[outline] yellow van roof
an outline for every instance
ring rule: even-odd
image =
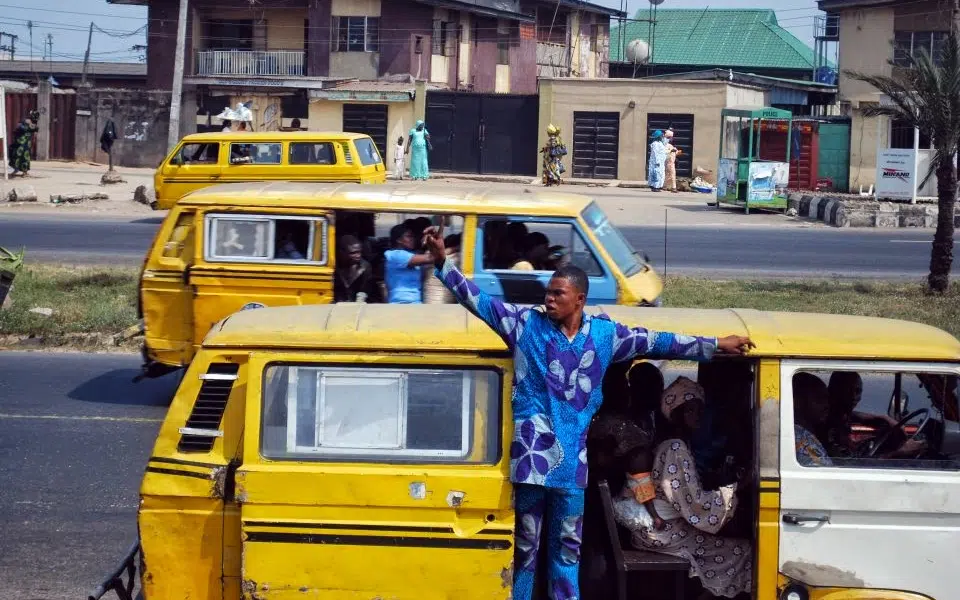
[[[422,183],[390,183],[378,184],[291,182],[248,182],[210,186],[190,193],[179,201],[179,205],[226,207],[260,208],[333,209],[430,213],[521,214],[535,216],[558,216],[567,217],[579,215],[592,199],[584,195],[547,191],[531,191],[527,188],[519,188],[515,191],[484,191],[481,183],[476,184],[477,191],[453,187],[446,189]]]
[[[345,132],[287,131],[239,131],[227,132],[216,131],[203,133],[190,134],[183,137],[182,142],[209,142],[224,141],[225,138],[261,141],[308,140],[350,140],[370,137],[365,134]]]
[[[505,351],[506,347],[503,341],[481,321],[457,305],[330,304],[259,309],[237,312],[211,329],[203,343],[205,347],[236,347],[306,349],[373,349],[411,351]],[[749,335],[758,346],[752,355],[806,357],[960,361],[960,341],[944,331],[923,324],[879,318],[799,313],[770,312],[742,309],[710,310],[603,306],[589,308],[591,313],[603,312],[621,323],[655,330],[704,335]]]

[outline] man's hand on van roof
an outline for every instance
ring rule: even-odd
[[[749,339],[751,338],[744,336],[731,335],[722,338],[718,338],[718,350],[725,354],[744,355],[751,349],[756,348],[756,344]]]

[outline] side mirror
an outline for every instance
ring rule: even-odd
[[[184,160],[182,155],[183,154],[179,152],[172,158],[172,163],[177,166],[183,166],[184,164]]]
[[[906,392],[901,391],[899,397],[895,392],[891,397],[888,409],[888,416],[898,420],[907,413],[910,402],[909,396]]]

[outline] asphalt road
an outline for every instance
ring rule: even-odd
[[[715,277],[858,277],[862,278],[919,279],[927,273],[932,230],[843,230],[820,227],[759,227],[699,226],[670,227],[664,240],[663,226],[620,228],[635,247],[647,253],[659,272]],[[69,221],[26,215],[7,214],[0,218],[0,246],[14,249],[25,246],[31,259],[79,264],[113,264],[140,265],[160,222],[160,216],[129,220],[77,218]]]
[[[0,582],[4,582],[0,597],[21,600],[76,600],[87,595],[116,564],[135,536],[139,484],[159,426],[177,383],[176,375],[132,385],[131,380],[138,371],[139,357],[131,355],[97,355],[0,352],[0,527]]]

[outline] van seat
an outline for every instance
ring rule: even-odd
[[[619,600],[627,600],[627,574],[632,571],[653,572],[675,572],[675,600],[683,600],[685,583],[690,566],[687,560],[659,553],[623,548],[617,523],[614,516],[612,498],[608,482],[602,479],[598,484],[609,546],[615,567]]]

